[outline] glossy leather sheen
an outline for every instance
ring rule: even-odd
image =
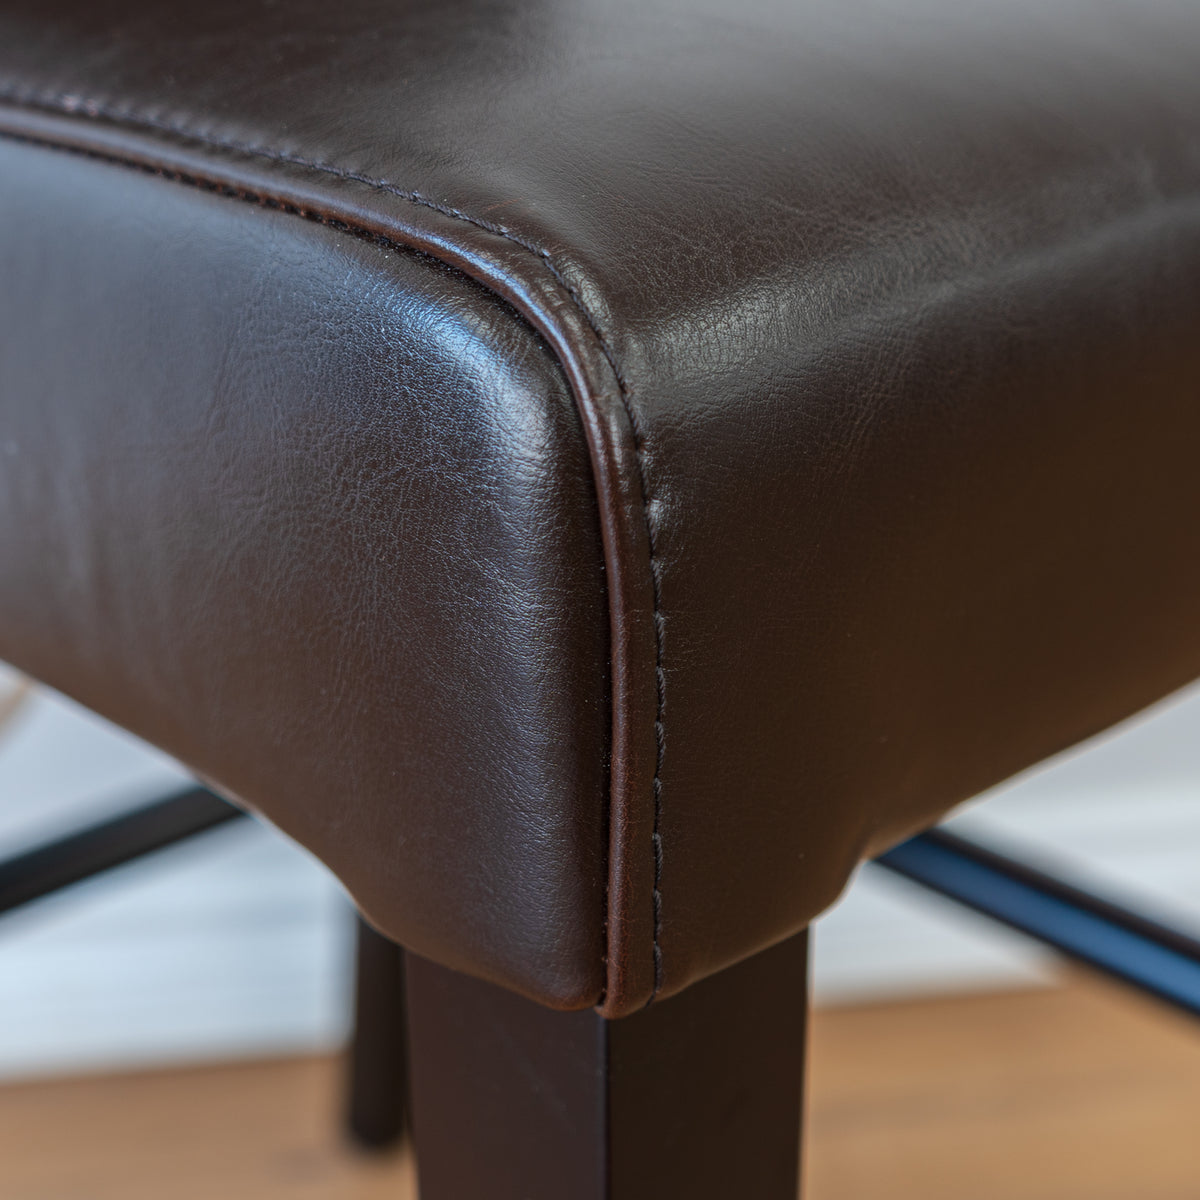
[[[833,899],[860,857],[927,823],[952,805],[1200,675],[1200,10],[1191,0],[589,0],[161,5],[142,0],[0,0],[0,129],[25,140],[4,147],[3,308],[4,529],[0,653],[162,745],[269,815],[331,863],[380,924],[421,953],[557,1004],[626,1013],[797,931]]]

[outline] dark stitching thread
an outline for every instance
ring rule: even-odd
[[[505,226],[475,217],[457,208],[439,203],[412,189],[404,189],[390,182],[328,163],[254,144],[200,134],[182,125],[141,114],[128,113],[69,95],[44,96],[35,91],[0,88],[0,100],[62,114],[106,121],[116,125],[171,134],[202,147],[304,168],[347,181],[356,182],[461,221],[510,241],[542,260],[551,275],[568,294],[593,333],[625,397],[626,385],[611,349],[578,292],[559,271],[548,252]],[[111,156],[109,161],[125,161]]]
[[[662,929],[662,768],[665,751],[664,708],[665,704],[664,623],[661,604],[661,569],[657,553],[651,495],[649,490],[645,441],[630,402],[630,389],[607,341],[575,287],[560,272],[548,252],[501,225],[481,220],[453,207],[440,204],[415,191],[344,168],[265,147],[197,134],[186,127],[140,114],[124,113],[92,101],[66,94],[46,96],[35,91],[0,87],[0,101],[165,133],[209,148],[296,166],[367,186],[432,210],[508,240],[536,256],[569,297],[592,332],[618,384],[619,395],[633,434],[647,536],[653,597],[656,704],[655,728],[656,754],[653,781],[653,944],[654,982],[647,1005],[658,996],[663,982]],[[40,142],[56,149],[65,149],[224,196],[291,214],[403,253],[412,249],[360,225],[338,220],[302,206],[184,172],[154,167],[104,153]]]
[[[189,173],[142,163],[97,151],[64,145],[33,136],[5,132],[0,136],[124,168],[185,185],[220,196],[242,200],[263,208],[300,217],[305,220],[331,228],[360,240],[403,254],[416,254],[436,262],[432,255],[406,244],[395,241],[364,226],[331,217],[314,210],[255,191],[208,179]]]

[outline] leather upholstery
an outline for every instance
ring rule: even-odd
[[[571,395],[544,343],[504,304],[453,269],[289,216],[88,159],[0,139],[0,211],[19,236],[4,238],[0,295],[2,429],[0,479],[0,654],[173,753],[272,818],[346,878],[369,913],[457,965],[576,1004],[591,1003],[602,985],[607,646],[601,551],[589,468]]]
[[[0,0],[0,128],[14,137],[0,165],[0,440],[12,445],[0,486],[0,654],[171,750],[276,821],[332,864],[380,925],[423,954],[555,1004],[626,1013],[797,931],[834,898],[856,861],[1023,767],[1114,722],[1200,673],[1200,196],[1200,8],[1186,0],[804,0],[567,0],[155,5],[143,0]]]

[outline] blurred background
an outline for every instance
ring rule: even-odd
[[[309,855],[266,826],[240,821],[0,919],[0,1080],[329,1051],[346,1038],[350,1007],[352,915],[341,889]],[[962,831],[1051,866],[1060,872],[1200,933],[1200,690],[1192,689],[1127,724],[1116,732],[988,794],[952,819]],[[816,929],[815,982],[817,1003],[829,1006],[1043,986],[1057,977],[1054,959],[1031,944],[869,865]],[[172,761],[57,695],[34,690],[0,734],[0,858],[155,797],[187,778]],[[0,677],[0,698],[15,677]]]

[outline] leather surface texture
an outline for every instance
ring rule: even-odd
[[[833,901],[857,862],[989,786],[1132,713],[1200,674],[1200,11],[1190,0],[746,0],[561,0],[159,5],[142,0],[0,0],[0,419],[0,655],[168,749],[329,861],[376,922],[418,953],[557,1005],[624,1015],[793,934]]]

